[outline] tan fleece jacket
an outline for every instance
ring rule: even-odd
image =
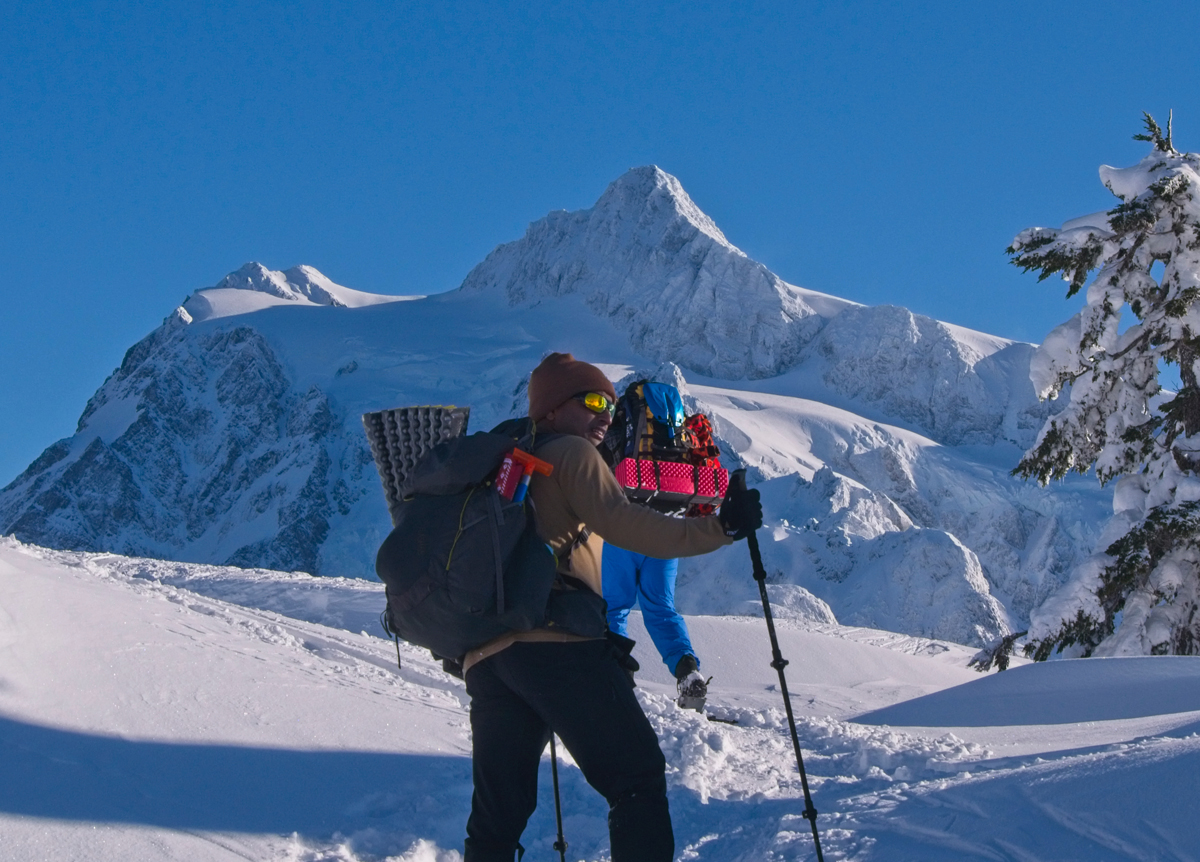
[[[683,519],[668,516],[630,502],[596,447],[586,438],[569,435],[557,438],[537,449],[537,456],[554,466],[550,477],[534,473],[529,492],[537,514],[538,532],[560,558],[586,527],[591,533],[586,542],[576,547],[560,570],[586,583],[595,593],[602,595],[601,560],[604,540],[627,550],[662,559],[700,555],[731,543],[716,516]],[[464,670],[517,641],[571,641],[585,638],[554,631],[508,632],[464,656]]]
[[[684,519],[668,516],[630,502],[596,447],[584,437],[562,436],[537,449],[537,456],[554,466],[551,476],[534,475],[529,492],[536,509],[539,535],[561,556],[585,527],[592,533],[586,543],[576,548],[570,557],[569,569],[559,567],[601,594],[601,556],[604,540],[635,553],[663,559],[704,554],[730,543],[716,516]]]

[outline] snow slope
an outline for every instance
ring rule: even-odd
[[[399,669],[394,645],[373,635],[381,590],[371,582],[54,551],[0,538],[0,842],[4,858],[60,860],[286,860],[290,862],[450,862],[458,859],[470,795],[469,743],[464,689],[417,650],[402,645]],[[779,630],[827,860],[881,860],[1194,860],[1200,836],[1191,798],[1200,754],[1200,710],[1199,659],[1111,659],[1029,665],[984,678],[963,667],[971,651],[947,643],[862,629],[783,621]],[[708,617],[689,620],[713,676],[712,712],[739,724],[713,723],[671,704],[669,676],[638,646],[645,671],[638,692],[665,749],[679,860],[803,860],[813,855],[762,621]],[[606,860],[605,807],[566,756],[560,767],[569,859]],[[537,812],[524,835],[530,859],[552,858],[553,808],[546,768]],[[920,727],[878,725],[889,711]],[[938,724],[940,714],[964,726]]]
[[[373,296],[341,287],[308,266],[278,272],[250,263],[210,289],[197,292],[136,346],[85,407],[76,434],[52,445],[0,493],[0,533],[45,546],[334,575],[372,577],[374,554],[390,526],[359,418],[363,412],[407,404],[468,403],[474,431],[524,411],[526,376],[548,350],[566,350],[599,364],[622,385],[638,374],[673,380],[686,392],[689,408],[712,414],[727,465],[746,466],[766,496],[773,540],[766,551],[776,584],[793,587],[789,606],[802,615],[831,612],[840,621],[978,645],[1021,626],[1094,544],[1097,527],[1108,514],[1108,496],[1085,478],[1043,491],[1007,475],[1053,406],[1037,402],[1027,375],[1032,347],[941,323],[896,307],[869,308],[787,284],[732,245],[668,174],[649,166],[618,177],[591,210],[547,215],[515,242],[500,246],[451,293],[421,298]],[[741,578],[742,555],[726,550],[683,565],[682,599],[691,613],[735,613],[754,596]]]

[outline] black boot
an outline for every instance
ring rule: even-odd
[[[677,705],[683,708],[703,712],[706,700],[707,690],[707,685],[711,678],[706,680],[699,672],[697,659],[690,654],[682,657],[677,664],[675,671],[678,692]]]

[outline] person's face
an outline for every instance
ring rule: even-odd
[[[550,424],[553,431],[583,437],[597,445],[602,442],[613,418],[606,410],[596,414],[590,410],[579,400],[572,398],[548,414],[546,419]]]

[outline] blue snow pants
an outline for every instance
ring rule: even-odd
[[[676,610],[674,597],[678,563],[676,559],[663,560],[633,553],[605,542],[603,547],[602,568],[603,596],[608,605],[608,623],[610,630],[626,636],[628,615],[635,602],[640,605],[646,629],[672,675],[680,659],[685,655],[695,655],[684,620]]]

